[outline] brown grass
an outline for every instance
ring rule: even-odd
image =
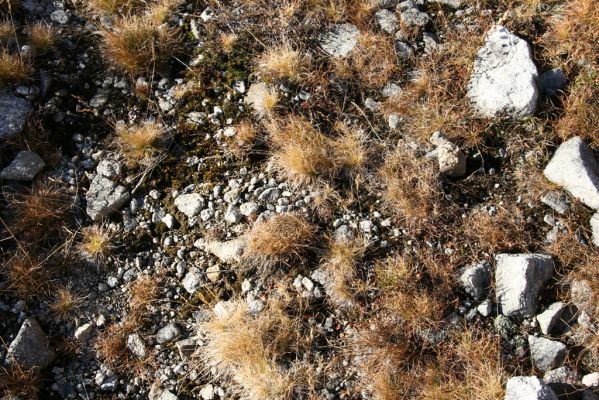
[[[239,37],[237,34],[233,33],[223,33],[220,37],[221,47],[223,51],[227,54],[231,53],[234,49],[238,41]]]
[[[39,374],[39,372],[33,369],[29,370],[25,370],[20,365],[16,364],[7,368],[4,367],[0,368],[0,396],[4,399],[23,399],[36,400],[38,397],[38,393],[42,385],[42,380]]]
[[[251,121],[244,121],[234,125],[235,135],[225,139],[227,144],[227,150],[235,156],[240,158],[248,155],[256,144],[259,133],[258,129]]]
[[[442,198],[438,170],[432,161],[417,157],[412,150],[400,144],[395,151],[387,156],[384,164],[379,173],[386,190],[383,197],[385,202],[401,217],[414,222],[432,218],[437,214]]]
[[[56,39],[56,33],[53,27],[45,23],[41,22],[38,22],[30,26],[28,30],[30,43],[37,53],[43,53],[49,50],[54,46]]]
[[[303,259],[314,245],[317,228],[297,213],[277,214],[265,222],[256,223],[249,232],[248,243],[243,256],[245,260],[267,271],[278,265],[284,265],[288,266],[292,263]]]
[[[309,62],[308,55],[300,50],[294,49],[288,41],[268,49],[258,57],[257,63],[257,70],[261,77],[266,81],[287,79],[295,81],[300,80],[302,76],[307,70]]]
[[[46,260],[43,256],[37,256],[28,249],[23,249],[15,252],[2,269],[8,283],[7,289],[15,294],[18,298],[23,299],[28,301],[43,296],[49,292],[52,276],[51,268],[47,265]]]
[[[152,74],[161,70],[177,50],[177,32],[168,26],[157,23],[153,18],[134,16],[118,18],[114,23],[114,29],[102,29],[104,55],[116,67],[128,73],[135,74]]]
[[[2,19],[4,20],[0,20],[0,45],[6,48],[11,44],[15,42],[16,38],[16,33],[13,25],[11,21]]]
[[[182,1],[180,0],[159,0],[149,5],[146,13],[149,19],[156,23],[161,24],[167,22],[172,13],[181,5]]]
[[[94,226],[96,225],[82,228],[81,235],[81,240],[78,246],[78,250],[85,259],[94,264],[103,264],[113,249],[111,232],[105,226]]]
[[[350,54],[348,58],[340,61],[341,63],[345,62],[349,64],[349,68],[357,77],[364,87],[369,88],[379,88],[385,85],[396,71],[397,64],[393,40],[386,35],[367,32],[361,34],[357,44]],[[343,70],[347,71],[348,67],[341,67],[341,71],[340,76],[347,75]]]
[[[362,261],[367,247],[367,244],[363,238],[359,237],[348,241],[340,241],[330,240],[327,253],[324,259],[323,269],[329,274],[330,280],[329,284],[325,286],[326,293],[332,302],[339,307],[348,307],[355,304],[356,296],[366,289],[364,282],[359,279],[358,273],[357,269]]]
[[[118,371],[123,370],[131,371],[131,368],[135,363],[137,359],[130,353],[127,347],[127,339],[130,334],[133,333],[138,326],[136,321],[128,319],[120,324],[114,323],[107,327],[107,329],[100,333],[96,339],[95,344],[95,348],[98,354],[100,360]]]
[[[129,127],[119,124],[116,128],[116,144],[130,166],[134,166],[141,165],[146,166],[150,165],[163,150],[166,137],[166,132],[163,126],[156,122],[147,121],[143,123],[134,125]]]
[[[125,15],[132,13],[134,11],[139,9],[142,4],[141,0],[88,0],[87,3],[91,10],[99,14],[112,15],[112,14]]]
[[[0,55],[0,86],[4,86],[12,84],[16,84],[30,79],[33,73],[32,66],[30,60],[17,54],[11,54],[4,50]]]
[[[159,278],[145,275],[135,280],[129,287],[129,309],[132,317],[142,317],[148,306],[158,298],[160,291]]]
[[[58,318],[62,320],[68,320],[75,314],[82,303],[83,297],[74,292],[69,286],[63,286],[65,287],[60,287],[55,290],[54,301],[51,303],[50,308],[53,314]]]
[[[367,165],[372,152],[367,140],[366,134],[355,127],[350,127],[344,124],[337,124],[336,129],[339,135],[332,140],[331,146],[331,150],[333,154],[334,163],[337,176],[348,182],[354,187],[358,189],[368,176]]]

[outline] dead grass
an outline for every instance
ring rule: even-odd
[[[277,214],[267,221],[254,224],[248,235],[248,244],[242,257],[252,265],[256,265],[264,271],[271,271],[274,266],[288,266],[303,259],[314,245],[317,228],[300,215],[292,213]]]
[[[128,16],[117,19],[114,23],[114,29],[102,29],[104,55],[116,67],[130,74],[143,74],[150,75],[156,72],[160,72],[178,48],[177,32],[166,25],[157,23],[154,18],[134,16]]]
[[[160,292],[160,283],[159,278],[145,275],[135,280],[129,287],[129,303],[130,317],[133,319],[138,319],[142,317],[150,305],[156,300],[157,300]]]
[[[146,121],[146,122],[127,127],[120,124],[116,126],[116,144],[130,166],[149,166],[164,149],[164,142],[166,138],[166,132],[164,128],[161,124],[156,122]]]
[[[160,0],[149,4],[146,13],[149,19],[156,23],[161,24],[167,22],[172,13],[181,5],[182,1],[180,0]]]
[[[37,370],[26,370],[18,364],[16,364],[7,368],[4,367],[0,368],[0,396],[4,399],[23,399],[36,400],[38,397],[38,393],[42,385],[42,380]]]
[[[38,22],[29,27],[28,31],[29,35],[29,41],[32,46],[38,54],[42,54],[46,52],[51,49],[54,45],[56,38],[56,33],[53,27],[45,23],[41,22]]]
[[[139,0],[88,0],[87,3],[90,9],[96,13],[106,15],[126,15],[131,13],[134,11],[139,9],[143,2]]]
[[[385,85],[396,71],[398,67],[395,52],[394,45],[392,39],[386,35],[368,32],[360,34],[357,44],[350,54],[348,58],[339,60],[336,65],[340,76],[346,76],[350,73],[355,75],[364,87],[371,89],[380,88]]]
[[[30,60],[17,54],[12,54],[4,50],[0,55],[0,86],[15,84],[25,81],[31,78],[33,71]]]
[[[342,241],[330,240],[327,253],[324,259],[323,269],[329,274],[330,282],[325,288],[327,294],[330,299],[336,306],[346,308],[354,305],[358,295],[366,290],[366,285],[358,276],[358,268],[363,259],[367,246],[364,238],[360,237],[347,241]]]
[[[49,291],[52,280],[52,270],[46,263],[46,259],[42,256],[36,255],[28,249],[23,249],[15,252],[2,269],[2,271],[6,278],[8,284],[7,289],[19,298],[28,301],[46,295]]]
[[[103,264],[113,249],[112,240],[112,234],[106,227],[93,225],[83,228],[81,232],[81,240],[78,246],[78,250],[85,259],[94,264],[99,265]]]
[[[261,77],[266,81],[279,80],[288,80],[297,81],[301,79],[303,74],[307,72],[309,61],[309,56],[305,53],[299,50],[293,48],[289,41],[282,44],[268,48],[258,57],[257,64],[257,70]]]
[[[333,154],[335,168],[337,176],[349,183],[357,190],[361,187],[363,182],[367,179],[368,172],[367,167],[372,151],[368,143],[365,132],[355,127],[350,127],[344,124],[337,124],[336,129],[339,135],[333,139],[331,145],[331,150]]]
[[[291,399],[300,377],[294,375],[294,369],[284,370],[280,368],[279,364],[285,356],[296,352],[300,333],[294,319],[285,314],[279,304],[271,302],[266,309],[256,316],[251,316],[244,301],[237,301],[227,305],[228,312],[223,315],[214,315],[211,321],[200,323],[199,330],[207,335],[208,343],[201,355],[206,369],[213,371],[218,378],[230,378],[236,393],[242,398],[250,400],[280,400]]]
[[[16,39],[16,33],[13,25],[10,20],[1,19],[0,22],[0,45],[6,48],[10,45],[14,43]]]
[[[74,292],[68,285],[63,287],[60,287],[55,290],[54,301],[51,303],[50,308],[53,314],[59,319],[64,321],[68,320],[77,312],[83,301],[83,297]]]
[[[233,127],[235,131],[235,135],[226,139],[227,147],[227,151],[231,153],[236,157],[241,158],[247,156],[251,151],[255,147],[259,133],[258,129],[251,121],[244,121],[237,124]]]
[[[400,144],[395,151],[387,156],[384,164],[379,172],[381,180],[386,187],[383,197],[384,201],[401,217],[409,221],[415,222],[434,218],[437,214],[442,198],[438,170],[432,161],[417,157],[412,150]]]
[[[129,335],[135,331],[138,326],[136,321],[128,319],[119,324],[114,323],[107,327],[107,329],[100,333],[96,339],[95,344],[95,348],[98,354],[99,359],[117,371],[126,370],[131,373],[132,368],[135,364],[137,359],[130,353],[127,347],[127,340]]]
[[[231,53],[234,49],[239,39],[238,35],[234,33],[223,33],[220,37],[221,46],[223,51],[227,54]]]

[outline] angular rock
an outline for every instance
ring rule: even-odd
[[[248,90],[246,96],[244,100],[246,104],[250,105],[258,116],[264,116],[269,114],[270,110],[267,104],[267,100],[276,96],[276,91],[265,83],[261,82],[257,82],[252,84]]]
[[[554,268],[554,263],[550,256],[543,254],[498,254],[496,257],[496,295],[500,312],[507,316],[511,316],[515,315],[532,317],[536,313],[537,303],[537,295],[542,286],[551,278]]]
[[[467,161],[465,155],[458,146],[454,144],[445,138],[439,132],[435,132],[429,140],[437,147],[436,154],[440,171],[442,174],[452,177],[458,177],[463,176],[466,172]]]
[[[398,19],[395,13],[389,10],[385,9],[380,9],[375,14],[375,20],[382,30],[390,34],[394,34],[399,28]]]
[[[560,68],[555,68],[545,72],[540,75],[538,81],[539,89],[543,95],[550,97],[555,96],[559,91],[564,89],[567,85],[567,78],[562,69]]]
[[[484,46],[480,49],[475,60],[473,72],[469,82],[467,95],[477,111],[484,116],[491,117],[501,115],[508,115],[512,117],[523,117],[532,115],[535,111],[538,97],[538,91],[536,83],[537,72],[528,43],[501,26],[496,26],[488,32]]]
[[[99,174],[97,174],[92,181],[86,195],[87,203],[87,213],[93,221],[98,221],[117,211],[129,200],[130,196],[129,191],[123,186]]]
[[[247,202],[240,205],[240,211],[244,216],[248,217],[256,215],[258,212],[260,207],[258,203],[252,202]]]
[[[45,163],[36,153],[29,151],[20,151],[12,162],[7,167],[3,169],[1,175],[2,179],[21,181],[30,181],[45,167]]]
[[[180,329],[176,324],[171,322],[159,329],[156,335],[156,341],[161,344],[171,341],[180,335]]]
[[[488,317],[491,313],[493,308],[492,305],[491,301],[487,299],[477,306],[476,310],[484,317]]]
[[[569,207],[568,196],[558,191],[549,191],[541,197],[541,202],[548,206],[552,209],[560,214],[566,213]]]
[[[6,360],[10,363],[16,362],[26,369],[37,368],[42,369],[46,367],[53,361],[55,354],[50,348],[48,338],[35,319],[29,318],[24,320],[17,335],[7,350]]]
[[[480,300],[485,296],[490,285],[491,277],[491,268],[490,264],[486,262],[482,262],[466,267],[460,275],[459,279],[465,291],[476,300]]]
[[[590,220],[590,224],[592,235],[592,242],[595,246],[599,247],[599,211],[592,216]]]
[[[195,247],[208,251],[225,263],[241,262],[240,261],[247,243],[247,239],[243,237],[224,242],[216,241],[206,241],[203,239],[198,239],[194,244]]]
[[[238,208],[231,204],[231,206],[230,204],[225,212],[224,217],[225,221],[230,223],[232,224],[236,224],[240,222],[242,220],[243,216]]]
[[[169,391],[170,390],[164,389],[166,390],[163,390],[159,398],[159,400],[179,400],[179,399],[176,395]]]
[[[566,347],[563,343],[546,338],[529,335],[528,340],[532,363],[535,368],[543,372],[556,368],[562,363],[566,355]]]
[[[579,374],[574,370],[567,366],[563,366],[556,369],[550,370],[545,373],[543,377],[544,383],[549,384],[561,384],[574,385],[578,383],[580,379]]]
[[[204,199],[200,194],[196,193],[192,193],[190,194],[184,194],[180,195],[175,199],[174,204],[178,210],[189,218],[191,218],[199,214],[204,206]]]
[[[328,54],[333,57],[339,58],[347,56],[352,49],[357,45],[360,32],[359,30],[354,24],[347,23],[335,25],[330,31],[322,36],[320,40],[320,44],[323,50]]]
[[[21,133],[25,126],[31,113],[33,112],[33,108],[30,102],[24,99],[14,96],[6,91],[0,91],[0,142],[1,142],[14,137]]]
[[[554,392],[538,378],[534,376],[518,376],[510,378],[507,382],[504,400],[558,400],[558,399]]]
[[[578,137],[573,137],[560,145],[552,158],[544,170],[544,174],[547,179],[553,183],[563,187],[574,197],[593,209],[599,209],[599,167],[594,155],[582,138]]]
[[[599,387],[599,372],[593,372],[582,377],[582,384],[588,387]]]
[[[192,294],[202,285],[202,281],[195,269],[190,270],[185,276],[182,281],[182,285],[186,291],[190,294]]]
[[[420,11],[416,8],[410,8],[400,13],[401,23],[409,27],[422,27],[428,24],[432,20],[427,13]]]
[[[555,325],[559,320],[562,314],[566,307],[566,304],[562,302],[556,302],[551,305],[542,313],[537,315],[536,318],[539,324],[541,330],[544,335],[550,334],[552,330]]]
[[[140,359],[144,359],[147,355],[147,351],[146,346],[141,336],[137,333],[133,333],[128,336],[127,341],[127,347],[136,358]]]

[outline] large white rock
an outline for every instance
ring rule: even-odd
[[[100,174],[97,174],[92,181],[86,195],[87,203],[87,207],[86,211],[92,220],[98,221],[117,211],[129,200],[130,196],[129,191],[123,186],[111,180]]]
[[[559,320],[562,314],[566,307],[566,304],[562,302],[556,302],[551,305],[543,312],[537,315],[536,318],[539,324],[539,326],[543,334],[547,335],[551,333],[552,329]]]
[[[355,25],[348,23],[334,25],[332,29],[321,37],[320,44],[324,51],[331,56],[338,58],[345,57],[356,45],[358,41],[360,33],[359,29]]]
[[[594,209],[599,209],[599,166],[593,154],[581,137],[574,137],[561,144],[544,170],[545,177],[550,181],[565,188],[570,194],[588,206]]]
[[[199,239],[195,241],[194,246],[197,248],[208,251],[225,263],[232,263],[240,261],[245,249],[248,240],[244,237],[240,237],[229,241],[223,242],[214,240],[210,241]]]
[[[263,82],[256,82],[251,85],[247,92],[244,102],[250,106],[258,116],[263,117],[269,114],[272,107],[272,101],[276,102],[277,96],[276,90]]]
[[[508,316],[516,315],[529,317],[535,314],[537,306],[537,295],[542,285],[550,279],[553,273],[554,265],[552,258],[544,254],[497,254],[496,259],[496,296],[500,311],[503,315]]]
[[[204,199],[200,194],[196,193],[191,193],[189,194],[184,194],[180,195],[175,199],[174,204],[178,210],[189,218],[191,218],[199,214],[204,206]]]
[[[510,378],[507,382],[504,400],[558,400],[558,399],[554,392],[538,378],[534,376],[518,376]]]
[[[478,112],[485,116],[509,115],[513,117],[522,117],[531,115],[535,112],[538,96],[538,90],[536,82],[538,74],[528,43],[512,33],[502,26],[496,26],[488,32],[484,46],[480,49],[475,60],[473,72],[468,87],[467,95]]]
[[[563,362],[566,355],[566,347],[563,343],[542,337],[536,337],[532,335],[528,337],[531,359],[534,367],[543,372],[556,368]]]

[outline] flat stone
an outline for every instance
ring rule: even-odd
[[[146,346],[141,336],[137,333],[133,333],[128,336],[127,341],[127,347],[135,357],[139,359],[143,359],[147,357],[147,351]]]
[[[541,197],[541,202],[548,206],[552,209],[560,214],[565,214],[569,208],[569,204],[567,195],[558,191],[550,191],[546,193]]]
[[[395,13],[389,10],[385,9],[380,9],[375,14],[375,20],[380,28],[385,32],[390,34],[394,34],[399,28],[399,24],[398,19]]]
[[[504,400],[558,400],[558,399],[554,392],[538,378],[534,376],[518,376],[510,378],[507,382]]]
[[[573,137],[560,145],[552,158],[544,170],[544,175],[549,181],[562,187],[568,191],[571,195],[593,209],[599,209],[599,166],[592,152],[581,137]]]
[[[546,335],[550,334],[552,330],[555,325],[559,320],[562,314],[566,307],[566,304],[562,302],[556,302],[551,305],[542,313],[537,315],[536,318],[539,324],[542,333]]]
[[[566,366],[561,367],[548,371],[543,375],[543,380],[545,384],[561,384],[574,385],[578,383],[580,379],[579,375],[576,371],[571,368]]]
[[[97,174],[92,181],[86,194],[87,204],[86,212],[93,221],[99,221],[104,218],[117,211],[126,204],[130,197],[129,191],[123,186],[99,174]]]
[[[323,50],[332,57],[339,58],[347,56],[356,45],[360,35],[360,31],[355,25],[348,23],[334,25],[330,31],[322,36],[320,40],[320,44]]]
[[[499,307],[501,313],[507,316],[511,316],[515,315],[529,317],[533,316],[536,312],[537,304],[537,295],[543,285],[551,278],[554,268],[554,264],[552,258],[546,254],[498,254],[496,257],[496,294]]]
[[[189,218],[191,218],[199,214],[204,206],[204,199],[200,194],[196,193],[192,193],[190,194],[186,194],[180,195],[175,199],[174,204],[178,210]]]
[[[501,115],[508,115],[512,117],[523,117],[533,115],[537,106],[538,92],[536,83],[537,75],[537,69],[534,63],[529,45],[526,41],[513,34],[502,26],[496,26],[488,32],[484,46],[479,51],[475,61],[472,75],[468,85],[467,95],[474,107],[481,115],[489,117]]]
[[[20,151],[12,162],[7,167],[3,169],[1,175],[2,179],[21,181],[30,181],[45,167],[45,163],[36,153],[29,151]]]
[[[240,205],[240,211],[244,216],[248,217],[257,215],[258,212],[260,208],[259,204],[258,204],[254,202],[247,202]]]
[[[464,268],[459,278],[460,281],[464,290],[476,300],[482,299],[486,294],[491,282],[491,265],[487,262],[482,262]]]
[[[534,367],[543,372],[556,368],[562,363],[566,355],[566,347],[563,343],[542,337],[537,337],[530,335],[528,337],[528,341],[530,349],[531,359]]]
[[[229,263],[240,262],[242,256],[244,252],[247,243],[247,239],[243,237],[224,242],[218,241],[207,241],[203,239],[199,239],[194,243],[194,247],[208,251],[225,263]]]
[[[49,365],[53,360],[56,354],[50,349],[48,338],[35,319],[29,318],[24,320],[17,335],[7,350],[6,360],[10,363],[17,363],[26,369],[36,368],[43,369]]]
[[[33,108],[30,102],[22,98],[14,96],[6,91],[0,91],[0,142],[13,138],[22,132],[27,122],[30,115],[33,111]]]

